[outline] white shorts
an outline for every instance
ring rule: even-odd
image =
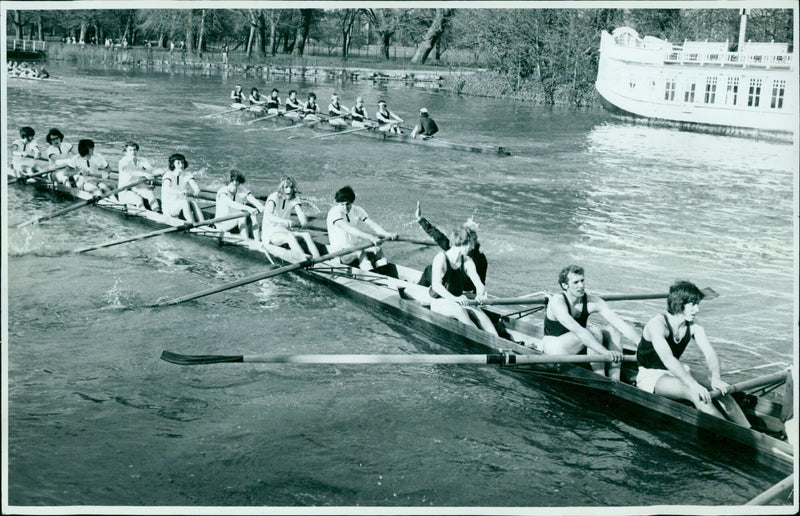
[[[657,383],[662,377],[667,376],[672,377],[677,379],[668,369],[652,369],[639,366],[636,381],[636,385],[638,388],[647,392],[653,393]],[[688,365],[681,364],[688,373],[690,370]]]

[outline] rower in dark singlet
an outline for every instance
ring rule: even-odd
[[[637,350],[637,357],[639,366],[651,369],[667,369],[663,362],[655,350],[651,341],[648,341],[643,335],[639,343]],[[679,360],[692,338],[691,323],[687,322],[686,332],[681,340],[676,342],[672,327],[669,323],[667,316],[663,315],[664,320],[668,333],[666,340],[675,358]]]
[[[455,296],[461,296],[465,290],[465,284],[468,279],[467,275],[464,269],[464,257],[462,256],[460,260],[460,265],[457,269],[452,267],[449,259],[445,258],[446,269],[442,277],[442,284],[447,290],[449,292]],[[434,298],[442,297],[429,287],[429,294]]]
[[[544,335],[553,336],[559,336],[569,332],[570,331],[557,320],[551,320],[545,314],[544,327]],[[587,304],[587,296],[584,292],[582,299],[582,307],[581,312],[577,317],[572,314],[572,308],[565,293],[560,293],[564,297],[565,305],[570,309],[570,314],[584,329],[587,325],[589,314]]]

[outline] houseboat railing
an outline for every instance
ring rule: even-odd
[[[46,41],[31,40],[19,39],[7,39],[7,50],[39,51],[44,51],[46,48]]]

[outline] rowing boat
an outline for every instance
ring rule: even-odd
[[[698,411],[691,405],[642,391],[630,383],[635,380],[635,367],[623,367],[623,381],[614,381],[596,374],[584,366],[563,363],[507,366],[508,371],[538,385],[543,383],[576,392],[576,398],[588,397],[599,400],[594,406],[609,410],[616,416],[639,420],[645,418],[669,424],[672,430],[678,424],[702,442],[716,443],[723,439],[735,445],[727,448],[729,454],[756,461],[769,468],[788,474],[793,468],[793,447],[786,441],[782,404],[759,395],[787,384],[788,371],[769,375],[752,387],[733,395],[754,428],[748,428]],[[433,312],[426,307],[430,300],[426,289],[416,284],[421,271],[397,264],[399,280],[349,267],[332,260],[299,268],[298,273],[324,285],[363,308],[367,308],[378,317],[402,323],[461,353],[488,352],[508,356],[537,355],[541,337],[541,327],[520,316],[519,307],[503,305],[484,308],[503,336],[496,336]],[[288,249],[274,246],[200,227],[185,232],[214,244],[225,243],[249,257],[279,265],[291,264],[294,258]],[[185,224],[182,220],[121,204],[112,197],[95,203],[98,208],[163,228]],[[55,185],[42,177],[17,183],[73,199],[85,199],[89,194],[59,184]],[[319,239],[320,250],[325,251],[325,242]]]
[[[427,147],[440,148],[478,153],[491,154],[501,156],[507,156],[511,155],[504,147],[479,144],[467,144],[439,138],[438,136],[425,139],[421,137],[412,139],[409,128],[404,134],[398,134],[380,131],[372,128],[351,132],[351,134],[383,141],[404,143]],[[305,125],[310,129],[331,132],[343,132],[354,128],[348,125],[333,125],[322,119],[322,121],[311,125]],[[230,110],[229,106],[221,106],[196,102],[192,102],[196,108],[205,111],[209,111],[221,114]],[[302,120],[284,116],[278,116],[273,119],[275,123],[292,125],[305,123]],[[246,113],[245,109],[235,113]]]

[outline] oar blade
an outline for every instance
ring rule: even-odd
[[[179,365],[198,365],[222,363],[240,363],[244,361],[243,355],[188,355],[176,353],[164,350],[161,355],[161,359],[168,362]]]

